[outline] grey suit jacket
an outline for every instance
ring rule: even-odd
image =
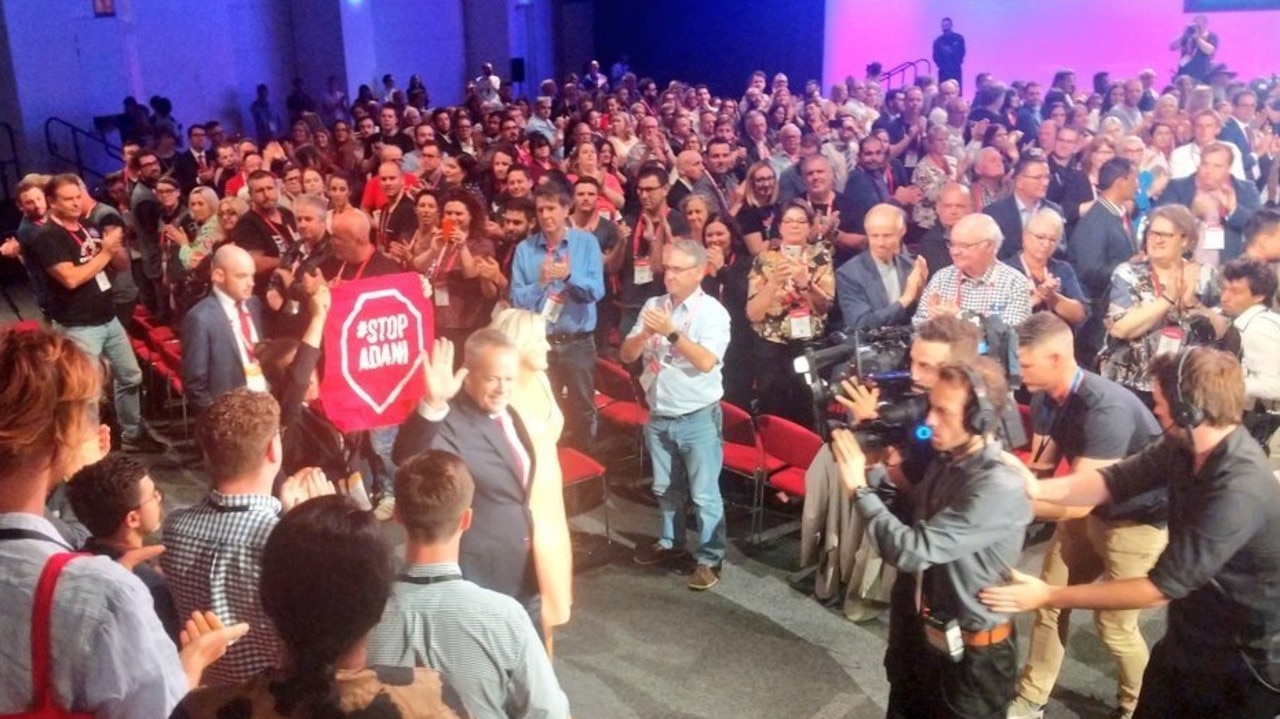
[[[186,314],[183,320],[181,334],[182,348],[181,352],[183,389],[187,399],[199,414],[207,409],[217,397],[229,391],[246,385],[243,363],[233,328],[216,295],[212,291]],[[263,337],[263,307],[260,299],[252,297],[246,303],[260,341]]]
[[[846,331],[869,330],[891,325],[904,325],[909,323],[915,310],[915,304],[905,308],[898,302],[889,300],[882,279],[873,259],[868,251],[864,251],[838,268],[836,275],[836,295],[842,314]],[[901,287],[905,287],[906,279],[912,270],[914,260],[903,253],[893,258]]]

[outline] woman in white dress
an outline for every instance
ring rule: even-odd
[[[511,338],[519,349],[521,363],[512,397],[511,404],[524,423],[533,446],[534,470],[529,496],[534,532],[532,543],[534,559],[540,591],[543,628],[550,648],[552,628],[568,622],[572,600],[572,552],[562,490],[563,481],[556,445],[563,429],[564,418],[556,402],[546,373],[549,344],[546,339],[546,323],[540,315],[526,310],[509,308],[501,311],[494,317],[491,326]]]

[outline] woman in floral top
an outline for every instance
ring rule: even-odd
[[[1130,388],[1151,405],[1151,379],[1148,373],[1149,363],[1154,356],[1178,350],[1182,346],[1186,321],[1196,310],[1218,303],[1218,286],[1214,268],[1187,259],[1194,250],[1198,236],[1197,223],[1188,210],[1180,205],[1168,205],[1153,210],[1144,239],[1145,259],[1121,263],[1112,274],[1107,345],[1099,356],[1100,374]]]
[[[812,422],[811,402],[801,376],[794,372],[792,361],[809,344],[822,338],[826,330],[827,318],[834,294],[834,279],[830,246],[824,242],[810,244],[816,232],[815,215],[810,205],[802,200],[794,200],[783,206],[779,227],[780,241],[754,258],[750,273],[746,315],[755,333],[754,350],[762,412],[783,416],[808,426]]]
[[[923,198],[912,207],[912,217],[915,223],[925,229],[932,228],[938,220],[935,205],[940,190],[949,183],[958,181],[959,171],[957,160],[946,153],[950,135],[946,128],[938,124],[928,129],[926,147],[927,153],[915,167],[912,178],[912,184],[917,185],[924,194]]]

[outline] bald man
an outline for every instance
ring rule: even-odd
[[[344,282],[398,273],[403,271],[393,260],[375,247],[371,238],[372,221],[363,213],[344,213],[334,216],[331,237],[332,257],[319,267],[321,272],[332,288]]]
[[[202,414],[221,395],[233,389],[243,387],[266,392],[267,386],[254,349],[263,339],[263,306],[254,293],[255,262],[250,253],[239,246],[229,244],[221,247],[214,254],[211,269],[212,291],[185,315],[182,328],[182,376],[185,396],[197,414]]]
[[[375,213],[377,228],[377,248],[386,252],[393,242],[410,244],[417,229],[418,223],[414,199],[406,187],[403,173],[399,163],[392,161],[380,163],[377,173],[377,179],[387,200],[383,208]]]
[[[366,183],[361,198],[360,207],[367,212],[372,213],[382,209],[388,204],[388,198],[379,177],[380,166],[385,163],[394,163],[401,171],[403,186],[406,191],[412,191],[420,185],[420,179],[415,173],[403,171],[404,161],[404,152],[400,147],[393,145],[383,145],[375,158],[371,157],[365,160],[366,171],[374,175],[370,181]]]
[[[704,197],[712,211],[725,216],[729,216],[727,200],[706,171],[702,155],[692,150],[685,150],[678,154],[676,160],[677,178],[667,195],[667,203],[671,209],[681,212],[684,201],[690,196],[696,194]]]
[[[939,192],[935,205],[938,222],[922,235],[917,246],[917,253],[927,261],[930,278],[940,270],[952,264],[948,243],[952,227],[963,217],[973,212],[972,197],[968,188],[957,183],[948,183]]]
[[[909,324],[928,276],[928,266],[922,258],[912,258],[903,251],[903,241],[907,228],[905,211],[896,206],[884,203],[873,206],[867,213],[864,222],[867,238],[867,249],[841,266],[836,273],[836,296],[841,309],[846,331],[871,330],[889,326]]]

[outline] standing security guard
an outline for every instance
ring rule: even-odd
[[[915,613],[895,612],[895,617],[913,625],[892,633],[886,656],[891,685],[887,717],[909,719],[953,717],[1002,719],[1013,694],[1019,664],[1011,617],[988,609],[976,599],[985,582],[1001,582],[1018,559],[1032,512],[1023,471],[1008,462],[994,437],[1008,386],[997,364],[981,358],[971,367],[958,363],[944,363],[929,396],[930,410],[926,422],[932,433],[930,443],[940,453],[927,470],[924,480],[912,489],[912,524],[901,522],[866,483],[866,457],[848,430],[833,431],[833,446],[843,482],[885,560],[901,572],[915,574]]]

